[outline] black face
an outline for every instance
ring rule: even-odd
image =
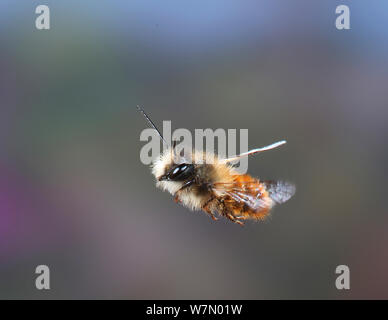
[[[192,164],[184,164],[186,163],[174,166],[173,166],[171,170],[159,178],[159,181],[165,180],[168,181],[183,181],[193,176],[194,172],[194,165]]]

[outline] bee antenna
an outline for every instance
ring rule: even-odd
[[[137,109],[141,112],[151,126],[156,130],[160,137],[163,142],[167,145],[168,145],[166,141],[163,137],[162,135],[155,125],[152,121],[144,111],[139,105],[137,105]]]

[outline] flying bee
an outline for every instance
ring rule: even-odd
[[[157,187],[174,195],[174,201],[194,210],[203,210],[214,220],[218,220],[217,215],[222,216],[237,224],[243,225],[245,220],[262,220],[266,218],[274,205],[286,202],[295,194],[295,185],[286,182],[276,181],[262,181],[247,174],[239,174],[233,167],[232,162],[240,158],[276,148],[286,143],[286,141],[279,141],[268,146],[251,150],[231,158],[220,159],[215,155],[196,150],[192,152],[189,160],[181,156],[175,151],[175,143],[169,147],[158,157],[152,162],[152,172],[156,179]],[[139,110],[145,117],[149,123],[157,132],[164,143],[168,145],[158,129],[143,110],[138,106]]]

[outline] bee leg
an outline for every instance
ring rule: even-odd
[[[235,218],[234,222],[243,226],[244,224],[245,223],[240,220],[245,220],[245,217],[241,216],[234,216],[234,220]]]
[[[202,210],[209,214],[209,216],[210,216],[212,220],[217,221],[218,219],[213,213],[211,209],[210,210],[209,205],[214,199],[214,197],[210,197],[210,199],[206,201],[206,203],[202,206]]]
[[[227,212],[226,217],[233,222],[238,224],[242,226],[245,224],[241,221],[240,222],[241,218],[240,217],[242,216],[236,217],[230,213],[228,213]]]
[[[206,206],[202,208],[208,215],[209,213],[210,218],[215,221],[216,221],[219,219],[216,217],[215,216],[208,206]]]

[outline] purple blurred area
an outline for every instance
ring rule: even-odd
[[[388,152],[386,147],[388,108],[388,2],[341,1],[351,9],[351,29],[340,31],[335,28],[335,11],[338,1],[176,1],[153,2],[149,1],[46,1],[51,13],[51,30],[35,30],[36,1],[7,1],[0,2],[0,298],[69,299],[101,298],[138,299],[311,299],[388,298],[388,253],[386,249],[388,218],[385,201]],[[160,127],[163,120],[171,120],[173,128],[249,129],[249,146],[255,148],[286,138],[288,144],[278,150],[249,158],[249,173],[260,178],[290,180],[297,185],[297,193],[291,201],[275,209],[271,217],[263,223],[249,223],[243,228],[223,220],[214,222],[201,212],[192,212],[174,203],[171,196],[156,189],[150,169],[140,162],[140,132],[148,126],[136,109],[137,104],[142,105]],[[335,288],[335,267],[342,264],[348,265],[351,273],[351,290],[344,292]],[[51,290],[35,290],[35,266],[48,264],[51,274]]]

